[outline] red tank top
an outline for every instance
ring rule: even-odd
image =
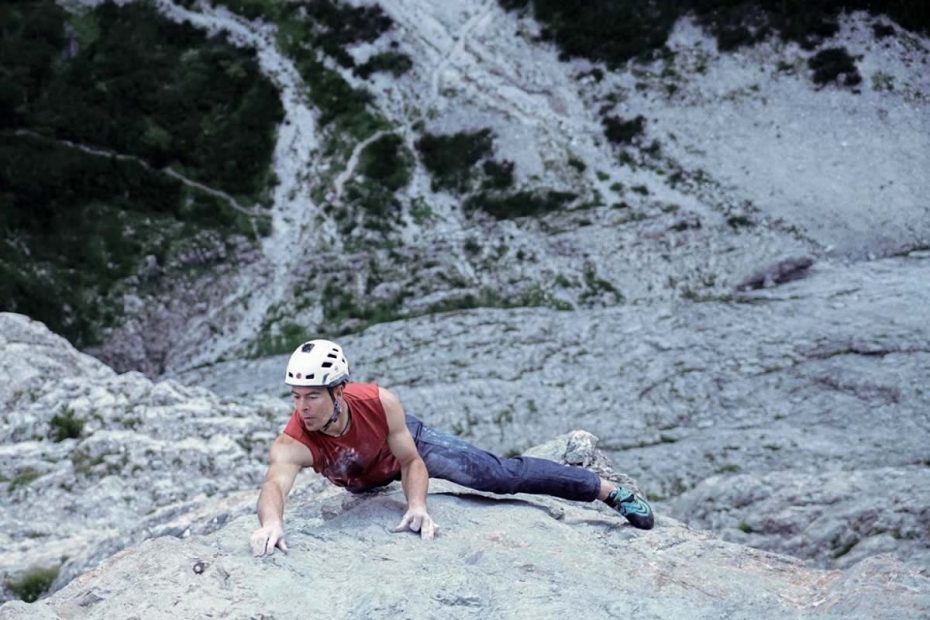
[[[344,395],[351,417],[351,425],[345,436],[333,437],[320,432],[310,432],[306,430],[297,411],[293,413],[283,433],[305,444],[311,452],[314,470],[336,484],[354,492],[362,491],[400,479],[400,466],[387,445],[388,426],[377,384],[350,384],[345,387]]]

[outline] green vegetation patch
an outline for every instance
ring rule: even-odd
[[[371,143],[361,152],[357,169],[359,173],[368,179],[375,181],[389,190],[396,191],[408,185],[410,181],[413,164],[413,156],[405,146],[402,138],[395,134],[388,134]]]
[[[205,228],[254,236],[250,218],[214,196],[184,186],[180,181],[144,167],[137,161],[91,155],[45,138],[0,134],[0,273],[0,310],[19,312],[41,321],[80,347],[96,343],[100,328],[117,323],[123,310],[119,297],[109,298],[120,282],[138,272],[144,256],[152,256],[163,266],[176,249],[182,249]]]
[[[464,210],[469,213],[479,210],[488,214],[499,220],[530,216],[537,216],[563,209],[578,197],[576,193],[550,190],[546,191],[532,191],[526,190],[510,193],[480,192],[468,198],[464,204]]]
[[[510,161],[506,161],[486,160],[482,166],[484,177],[482,181],[481,187],[486,190],[504,190],[510,187],[514,184],[514,163]]]
[[[304,17],[305,23],[311,24],[313,32],[312,44],[337,61],[341,66],[349,68],[355,67],[354,59],[345,51],[346,46],[364,42],[373,42],[393,26],[393,22],[378,5],[372,5],[355,7],[348,4],[331,0],[304,0],[303,2],[285,3],[286,9],[291,17],[295,14],[295,8]]]
[[[174,169],[205,184],[243,198],[258,199],[265,188],[277,125],[284,116],[276,89],[260,74],[253,52],[236,48],[220,36],[209,37],[191,25],[171,23],[145,1],[119,7],[108,2],[71,19],[50,1],[3,6],[3,21],[14,25],[4,35],[12,38],[3,58],[3,90],[18,90],[12,111],[13,127],[27,129],[51,137],[138,157],[157,169],[170,164]],[[66,19],[78,25],[68,27],[84,35],[66,40]],[[25,84],[10,83],[26,76]]]
[[[248,356],[256,358],[293,352],[297,346],[311,339],[311,336],[304,327],[294,323],[284,323],[278,330],[273,332],[270,327],[265,327],[250,347]]]
[[[550,307],[559,310],[569,310],[574,309],[565,303],[552,297],[549,293],[537,285],[509,297],[502,296],[499,292],[489,288],[482,288],[476,293],[469,293],[459,297],[450,297],[443,301],[432,304],[427,310],[427,313],[440,313],[480,308]]]
[[[324,288],[322,301],[326,325],[341,326],[336,335],[359,331],[373,324],[388,322],[401,318],[404,314],[402,307],[403,302],[407,297],[407,293],[401,292],[389,299],[372,302],[357,301],[350,290],[331,279]]]
[[[372,74],[378,72],[390,73],[395,77],[399,77],[412,69],[413,65],[412,61],[408,55],[398,52],[390,51],[374,55],[361,65],[357,66],[355,70],[356,74],[363,78],[367,78]]]
[[[670,9],[665,2],[643,2],[636,0],[590,0],[585,2],[569,3],[552,0],[532,0],[534,16],[544,27],[542,34],[543,40],[552,40],[560,47],[563,59],[574,57],[584,57],[596,61],[603,61],[614,69],[629,59],[647,54],[663,46],[678,15],[676,11]]]
[[[444,190],[467,196],[462,207],[467,214],[482,211],[499,220],[541,215],[558,210],[577,199],[576,193],[549,190],[514,190],[514,164],[510,160],[499,161],[492,158],[494,153],[494,135],[491,129],[486,128],[476,131],[451,134],[425,134],[416,144],[422,163],[431,174],[433,191]],[[577,160],[573,166],[577,169],[585,164]]]
[[[346,3],[333,0],[305,0],[292,2],[281,0],[223,0],[222,4],[250,19],[260,18],[277,25],[277,42],[282,51],[294,60],[299,73],[309,88],[311,101],[320,110],[320,126],[333,129],[335,134],[345,134],[358,141],[387,126],[386,122],[368,108],[373,98],[366,90],[353,88],[338,72],[324,66],[323,56],[331,58],[339,65],[365,78],[376,72],[389,72],[397,77],[412,68],[412,62],[406,54],[393,50],[375,55],[359,66],[346,50],[347,46],[374,41],[393,27],[393,21],[376,5],[354,7]]]
[[[261,17],[277,25],[277,42],[282,51],[295,62],[295,66],[308,88],[310,99],[319,112],[319,124],[327,133],[325,155],[329,157],[340,154],[346,157],[356,143],[388,127],[388,123],[370,107],[373,99],[369,91],[353,87],[336,71],[327,67],[323,58],[328,56],[340,65],[368,75],[376,71],[404,72],[406,64],[399,53],[388,52],[358,67],[344,48],[348,44],[373,41],[390,28],[393,24],[378,6],[354,7],[329,0],[312,0],[308,2],[286,2],[274,0],[230,0],[225,3],[238,13]]]
[[[808,64],[813,72],[813,81],[819,85],[824,85],[830,82],[835,82],[842,85],[853,87],[858,85],[863,81],[853,59],[845,48],[835,47],[822,50],[809,59]]]
[[[27,467],[18,473],[9,483],[7,491],[12,493],[16,488],[27,486],[42,475],[41,473],[31,467]]]
[[[72,16],[50,1],[0,5],[3,34],[0,60],[0,310],[26,313],[82,347],[97,343],[101,328],[117,323],[123,311],[117,285],[138,274],[144,257],[152,255],[161,266],[205,231],[219,232],[219,239],[234,235],[252,236],[268,227],[267,217],[257,216],[229,199],[185,184],[160,169],[166,166],[209,187],[231,194],[247,204],[263,196],[269,183],[275,128],[283,115],[275,88],[259,74],[253,52],[237,49],[224,40],[166,20],[145,2],[118,7],[111,2]]]
[[[345,192],[346,201],[357,208],[360,213],[362,226],[368,229],[388,233],[400,220],[402,212],[402,206],[393,191],[378,183],[354,181],[346,185]],[[344,218],[346,223],[339,229],[345,234],[351,233],[356,221]]]
[[[446,190],[461,193],[468,190],[478,163],[493,154],[494,133],[486,128],[472,132],[463,132],[452,134],[426,134],[415,143],[422,162],[432,176],[432,191]]]
[[[76,417],[73,410],[66,408],[64,412],[53,416],[50,421],[50,429],[52,438],[56,442],[60,442],[66,439],[77,438],[81,438],[85,423],[83,419]]]
[[[60,571],[60,567],[57,566],[53,567],[38,567],[32,568],[17,578],[11,579],[6,582],[6,588],[22,600],[28,603],[31,603],[37,600],[50,589],[55,580],[58,576]]]
[[[603,62],[615,69],[631,59],[653,57],[666,43],[672,27],[679,17],[691,14],[717,39],[720,49],[729,50],[752,44],[774,34],[786,40],[795,41],[807,49],[812,49],[838,31],[837,19],[841,13],[863,10],[876,14],[885,14],[907,30],[930,33],[930,4],[905,0],[785,0],[777,2],[758,0],[588,0],[584,2],[562,2],[558,0],[497,0],[506,10],[524,10],[529,6],[534,16],[543,26],[542,38],[556,42],[564,58],[580,57]]]
[[[345,185],[341,205],[326,205],[327,212],[332,213],[342,235],[350,235],[359,224],[367,230],[380,232],[386,235],[402,222],[403,206],[395,193],[409,184],[415,158],[397,134],[389,134],[380,137],[366,146],[360,153],[355,176]]]
[[[641,114],[633,119],[629,120],[625,120],[616,116],[607,116],[602,121],[605,135],[611,143],[624,145],[632,143],[643,134],[646,120]]]

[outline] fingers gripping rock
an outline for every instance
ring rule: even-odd
[[[257,556],[270,555],[274,553],[276,547],[286,554],[288,550],[284,537],[283,529],[279,527],[263,527],[256,530],[252,535],[250,542],[253,555]]]

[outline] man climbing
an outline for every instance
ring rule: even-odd
[[[283,513],[286,498],[300,469],[310,467],[334,483],[352,492],[360,492],[401,479],[408,508],[394,531],[412,530],[431,540],[438,528],[427,513],[426,500],[429,477],[445,479],[475,490],[502,494],[525,493],[550,495],[575,501],[603,501],[624,516],[635,528],[652,529],[655,515],[644,499],[588,470],[531,457],[500,458],[447,434],[430,428],[406,413],[397,395],[374,384],[349,383],[349,365],[340,346],[327,340],[314,340],[301,345],[288,360],[285,383],[291,386],[296,408],[282,434],[272,443],[270,462],[259,496],[257,510],[261,526],[252,534],[251,545],[254,555],[272,554],[276,548],[287,551],[283,526]]]

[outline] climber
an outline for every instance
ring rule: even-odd
[[[626,488],[609,481],[588,470],[531,457],[499,458],[448,434],[430,428],[412,415],[406,414],[397,395],[377,385],[349,383],[349,366],[341,347],[327,340],[313,340],[298,347],[287,363],[285,383],[291,387],[295,408],[284,430],[271,446],[269,467],[259,495],[257,509],[260,526],[250,537],[254,555],[272,554],[276,548],[287,551],[283,526],[284,503],[300,469],[310,467],[337,485],[358,493],[401,479],[407,503],[406,511],[394,531],[418,531],[423,539],[433,539],[438,527],[427,512],[426,499],[429,477],[445,479],[475,490],[503,494],[522,493],[545,494],[576,501],[601,500],[624,516],[635,528],[652,529],[655,515],[645,500]]]

